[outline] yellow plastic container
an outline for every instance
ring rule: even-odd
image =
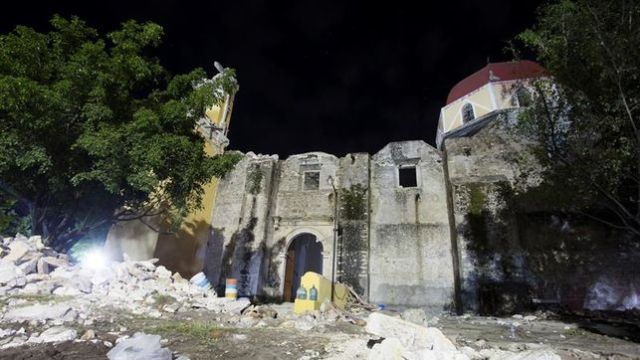
[[[305,288],[307,295],[307,300],[295,299],[294,306],[294,313],[301,314],[310,311],[319,310],[322,303],[326,300],[331,300],[331,281],[319,274],[314,272],[306,272],[301,279],[301,285]],[[343,284],[336,283],[334,293],[334,304],[337,308],[344,309],[347,301],[347,289]],[[316,300],[309,300],[310,291],[314,286],[318,295]]]

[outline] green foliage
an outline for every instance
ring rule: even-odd
[[[226,93],[238,90],[234,70],[226,69],[209,81],[204,70],[196,69],[187,74],[171,76],[149,52],[162,43],[163,27],[153,23],[124,22],[120,29],[103,36],[79,19],[54,16],[51,22],[53,29],[46,34],[20,25],[11,33],[0,36],[0,195],[17,199],[21,216],[30,216],[32,233],[41,234],[59,248],[66,248],[89,231],[124,217],[157,209],[159,204],[171,204],[177,219],[200,204],[204,185],[215,176],[223,176],[237,162],[237,156],[208,156],[204,151],[204,140],[195,130],[197,121],[209,106],[222,103]]]
[[[565,194],[558,198],[563,208],[583,212],[590,208],[609,209],[609,216],[597,219],[616,227],[622,227],[640,236],[640,155],[640,134],[639,130],[640,101],[640,3],[635,1],[561,0],[542,6],[536,26],[520,34],[517,38],[534,53],[552,77],[535,83],[538,95],[530,109],[523,114],[521,121],[522,129],[540,139],[537,157],[548,169],[546,179]]]
[[[17,207],[18,203],[17,199],[4,195],[0,192],[0,234],[11,234],[11,235],[19,233],[24,234],[30,233],[29,225],[28,219],[19,215]]]

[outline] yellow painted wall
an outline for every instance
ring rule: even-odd
[[[494,110],[489,86],[484,86],[481,88],[476,90],[444,107],[442,113],[442,117],[440,120],[443,124],[443,128],[445,132],[450,131],[458,127],[462,126],[462,117],[461,110],[464,104],[469,103],[473,105],[476,119]]]
[[[184,277],[189,277],[202,270],[204,258],[204,252],[211,230],[211,223],[216,193],[219,181],[214,178],[210,183],[204,186],[204,190],[201,208],[194,211],[185,218],[179,230],[173,233],[167,232],[159,234],[154,256],[159,259],[159,263],[174,271],[179,271]],[[205,112],[211,122],[217,126],[224,126],[223,132],[226,133],[232,105],[233,97],[228,97],[222,107],[214,106]],[[216,144],[212,141],[205,141],[205,152],[211,156],[225,152],[220,143]],[[170,224],[166,223],[162,226],[167,230]]]
[[[179,230],[172,234],[163,233],[158,236],[157,245],[155,249],[154,256],[160,260],[160,263],[173,271],[178,271],[184,276],[189,277],[201,270],[203,265],[204,255],[202,251],[208,240],[211,227],[211,221],[216,193],[219,180],[214,178],[210,183],[205,186],[202,203],[202,208],[196,210],[187,216],[184,220]],[[210,155],[214,155],[218,152],[208,141],[205,146],[205,151]],[[164,223],[163,228],[168,229],[169,223]]]
[[[222,114],[221,108],[218,106],[213,106],[213,107],[206,111],[206,115],[215,125],[219,125],[221,120]]]
[[[522,80],[491,82],[442,108],[438,126],[438,131],[444,133],[451,131],[463,125],[461,110],[464,104],[469,103],[473,105],[476,119],[492,111],[502,109],[513,108],[512,97],[515,93],[515,89],[523,85],[528,87],[531,80],[525,79]]]

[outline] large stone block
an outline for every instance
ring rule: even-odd
[[[427,349],[446,352],[451,351],[457,351],[452,342],[443,335],[441,331],[435,328],[428,328],[394,317],[378,313],[372,313],[368,318],[366,328],[367,332],[386,338],[397,338],[403,346],[410,350],[414,350]]]

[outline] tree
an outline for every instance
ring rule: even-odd
[[[536,55],[539,62],[548,70],[550,78],[536,82],[538,95],[530,109],[523,114],[521,123],[525,130],[541,141],[536,152],[540,161],[545,165],[549,182],[565,196],[559,197],[564,208],[625,231],[635,236],[640,236],[640,66],[640,2],[625,0],[561,0],[547,4],[540,9],[537,24],[517,37]]]
[[[204,151],[204,140],[196,130],[196,122],[212,104],[222,102],[225,93],[233,93],[237,87],[233,69],[225,69],[208,82],[202,68],[186,74],[171,76],[150,53],[161,44],[163,29],[158,24],[127,21],[118,30],[102,36],[78,17],[67,19],[56,15],[51,19],[52,32],[42,33],[21,25],[11,33],[0,35],[0,200],[14,204],[15,211],[29,219],[32,234],[40,234],[57,249],[67,249],[84,234],[119,220],[129,220],[166,211],[181,214],[200,205],[204,185],[214,176],[222,176],[232,168],[238,157],[231,155],[207,156]]]

